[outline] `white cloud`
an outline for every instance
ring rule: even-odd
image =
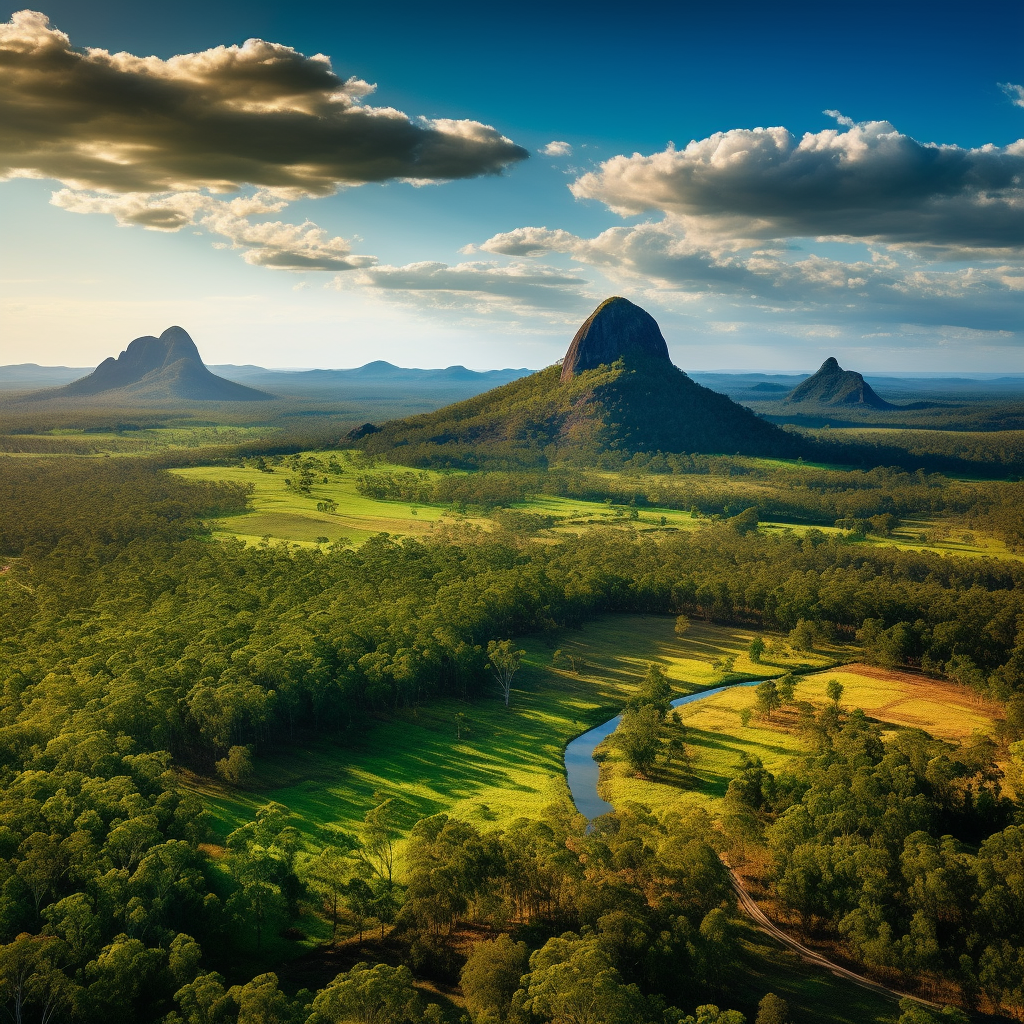
[[[737,250],[726,246],[710,247],[693,241],[676,222],[669,221],[611,228],[592,238],[582,238],[562,230],[526,227],[494,236],[477,247],[484,251],[513,256],[538,256],[552,252],[568,254],[573,260],[599,269],[616,286],[644,289],[665,301],[669,292],[690,303],[699,298],[733,307],[746,306],[753,317],[784,314],[804,319],[877,322],[891,321],[974,326],[984,329],[1016,329],[1019,324],[1019,293],[1024,272],[1018,265],[937,270],[895,259],[884,252],[871,253],[871,258],[849,261],[773,248]]]
[[[291,195],[329,195],[342,186],[397,179],[435,181],[498,173],[529,154],[490,126],[472,120],[412,119],[394,108],[369,106],[363,101],[375,88],[362,80],[338,78],[325,55],[306,56],[287,46],[258,39],[164,59],[73,47],[67,35],[51,27],[45,14],[25,10],[0,27],[0,177],[52,177],[72,187],[120,193],[156,193],[207,190],[229,193],[248,183]]]
[[[564,157],[571,156],[573,151],[572,147],[568,142],[562,141],[551,141],[539,150],[541,154],[552,157]]]
[[[854,125],[840,115],[843,130],[832,129],[798,138],[784,128],[735,129],[650,155],[616,156],[576,180],[570,187],[576,198],[598,200],[623,217],[658,210],[679,223],[689,237],[739,246],[777,238],[829,236],[918,245],[1007,250],[1024,248],[1024,139],[1003,148],[989,145],[974,149],[920,143],[883,121]]]
[[[331,237],[324,229],[308,221],[298,225],[276,221],[253,222],[252,217],[280,212],[289,205],[286,201],[265,192],[223,200],[196,192],[175,193],[155,196],[137,193],[115,196],[61,189],[50,199],[53,204],[71,212],[87,214],[100,213],[111,215],[123,226],[141,226],[146,229],[173,232],[195,224],[228,241],[214,245],[243,250],[243,258],[252,265],[296,272],[353,270],[377,263],[376,257],[352,255],[350,241],[338,236]]]
[[[349,280],[339,279],[339,284],[356,283],[369,289],[416,305],[449,308],[468,308],[481,312],[543,313],[562,310],[582,311],[593,305],[594,297],[587,294],[588,282],[578,274],[565,272],[545,265],[517,263],[505,266],[494,262],[474,261],[451,266],[441,262],[420,262],[397,267],[384,265],[366,268]]]
[[[578,237],[562,229],[551,230],[545,227],[525,227],[493,236],[476,248],[493,253],[512,256],[538,256],[548,252],[573,252],[577,250],[581,241]],[[467,247],[465,251],[472,251],[473,247]]]
[[[1024,86],[1018,84],[1008,83],[999,83],[999,86],[1010,99],[1014,106],[1024,107]]]

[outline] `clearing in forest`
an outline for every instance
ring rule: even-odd
[[[321,842],[320,828],[331,823],[355,829],[379,791],[399,798],[406,826],[442,810],[487,828],[523,815],[536,815],[551,802],[568,799],[562,758],[567,741],[618,713],[636,690],[650,663],[661,665],[678,696],[724,682],[834,664],[850,656],[842,647],[811,653],[788,650],[753,664],[746,652],[754,631],[693,623],[682,638],[674,634],[675,619],[667,616],[606,615],[577,630],[566,630],[548,639],[526,639],[519,644],[527,653],[513,683],[511,706],[505,709],[496,684],[475,700],[444,699],[419,707],[402,708],[337,741],[315,740],[257,760],[258,777],[252,791],[228,790],[194,779],[215,817],[215,827],[221,838],[271,799],[290,808],[297,824],[313,843]],[[722,660],[735,658],[730,672]],[[556,650],[563,652],[556,665],[552,660]]]

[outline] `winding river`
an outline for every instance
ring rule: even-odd
[[[593,756],[596,746],[615,730],[621,719],[621,714],[582,734],[567,745],[564,760],[568,783],[573,801],[578,810],[590,820],[613,810],[613,806],[598,795],[599,766]],[[673,708],[692,703],[733,688],[755,686],[762,680],[750,680],[721,686],[701,691],[674,700],[670,703]]]

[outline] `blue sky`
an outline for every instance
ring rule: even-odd
[[[655,314],[682,368],[814,369],[828,354],[859,370],[1022,371],[1024,276],[1024,10],[1019,3],[756,4],[514,5],[335,4],[177,3],[171,17],[136,4],[60,0],[18,17],[0,35],[0,88],[12,106],[0,116],[8,179],[1,186],[0,361],[91,365],[136,337],[178,322],[192,333],[207,361],[292,366],[352,366],[380,357],[406,365],[543,366],[562,354],[577,324],[608,294],[624,294]],[[263,48],[221,51],[251,38],[266,40]]]

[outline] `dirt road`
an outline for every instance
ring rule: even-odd
[[[827,970],[834,975],[875,993],[895,999],[907,998],[933,1009],[940,1009],[940,1005],[907,993],[902,993],[870,980],[832,962],[822,955],[808,948],[779,928],[764,914],[743,886],[736,874],[729,865],[725,864],[741,908],[754,922],[757,927],[795,953],[806,962]]]

